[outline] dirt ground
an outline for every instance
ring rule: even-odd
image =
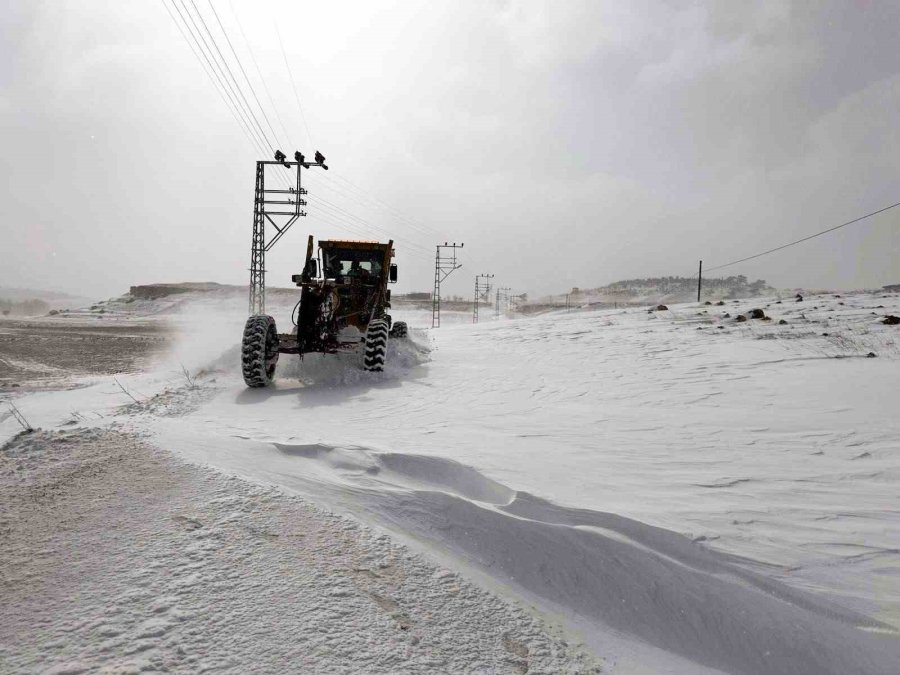
[[[170,341],[171,333],[163,322],[128,322],[69,319],[0,320],[0,391],[23,388],[34,389],[65,387],[66,380],[76,376],[113,374],[138,370],[144,363],[163,352]]]

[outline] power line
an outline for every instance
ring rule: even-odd
[[[393,232],[385,227],[376,225],[370,221],[344,209],[326,200],[320,196],[316,196],[314,199],[330,205],[351,217],[372,228],[380,230],[388,234],[393,234]],[[430,253],[426,247],[417,245],[423,250],[421,251]],[[414,242],[413,237],[406,237],[409,241]],[[336,193],[340,196],[347,196],[340,193]]]
[[[220,85],[237,111],[250,133],[258,147],[265,147],[266,143],[260,141],[258,135],[245,111],[240,105],[236,95],[225,77],[224,72],[219,64],[195,20],[183,0],[178,0],[184,9],[184,15],[174,1],[172,0],[174,6],[191,36]]]
[[[371,233],[367,230],[378,230],[387,235],[393,234],[385,228],[377,226],[362,218],[353,214],[330,202],[319,197],[310,195],[308,199],[322,208],[331,213],[332,217],[339,218],[353,225],[359,233],[371,236]],[[406,246],[418,253],[430,256],[430,252],[422,246],[414,241],[405,237],[401,237],[393,236],[398,241],[403,241]],[[352,221],[358,221],[359,224],[353,224]],[[359,232],[359,228],[363,228],[361,232]]]
[[[207,0],[219,27],[222,33],[225,37],[227,43],[244,78],[247,83],[259,109],[265,120],[271,133],[277,144],[277,136],[267,115],[246,72],[225,28],[221,21],[217,12],[211,0]]]
[[[229,0],[229,7],[237,25],[244,42],[267,96],[277,120],[290,146],[296,148],[292,141],[279,113],[278,108],[267,85],[266,80],[262,73],[251,44],[246,35],[242,25],[231,0]]]
[[[239,96],[244,105],[244,108],[255,125],[255,128],[263,139],[264,145],[274,149],[274,144],[270,141],[265,132],[255,113],[247,100],[242,88],[238,83],[227,61],[224,57],[215,38],[206,23],[202,13],[198,9],[194,0],[189,0],[202,25],[222,63],[224,67],[223,73],[227,73],[228,77],[234,86],[229,83],[229,87]]]
[[[317,174],[315,180],[317,187],[332,190],[336,195],[354,202],[367,209],[375,209],[391,220],[396,220],[400,226],[404,226],[420,236],[431,240],[436,237],[440,239],[444,239],[444,234],[434,229],[421,225],[406,217],[381,199],[357,186],[336,172],[335,176],[352,187],[359,192],[361,196],[347,191],[345,188],[335,182],[332,177],[325,174]],[[369,226],[383,231],[389,234],[394,234],[394,231],[375,225],[368,221],[352,214],[347,214],[352,217],[363,221]],[[430,245],[424,246],[415,243],[416,247],[422,249],[424,253]],[[327,183],[319,183],[320,178]],[[415,241],[411,238],[407,238],[410,242]],[[319,200],[325,201],[319,196]],[[426,253],[430,258],[430,252]]]
[[[406,221],[409,225],[418,229],[429,236],[435,236],[439,237],[444,236],[433,228],[413,220],[401,212],[391,205],[360,187],[338,172],[334,176],[373,201],[381,204],[382,208],[392,213],[397,218],[401,220]]]
[[[307,122],[303,110],[289,63],[277,23],[276,21],[275,26],[275,30],[282,53],[286,67],[298,107],[307,135],[310,145],[311,150],[313,147],[313,143]]]
[[[339,217],[332,213],[325,207],[320,206],[316,211],[311,211],[309,215],[311,222],[314,224],[320,223],[322,228],[333,228],[339,231],[344,231],[356,236],[367,238],[371,237],[371,233]],[[415,250],[412,250],[407,260],[417,259],[420,263],[432,262],[430,254],[427,256]],[[402,251],[406,251],[409,248],[403,240],[395,239],[395,242]],[[320,236],[321,241],[324,237]]]
[[[900,206],[899,202],[878,210],[814,234],[760,253],[743,258],[721,265],[710,268],[705,271],[709,272],[720,269],[761,257],[769,254],[812,239],[861,221],[894,208]]]
[[[241,129],[255,151],[259,151],[259,142],[253,135],[245,120],[241,115],[230,98],[217,72],[214,70],[200,44],[174,0],[171,4],[181,19],[180,23],[165,0],[161,0],[166,10],[213,86]]]

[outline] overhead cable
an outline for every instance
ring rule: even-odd
[[[261,104],[254,88],[248,76],[224,26],[221,21],[217,12],[211,0],[207,0],[210,6],[220,29],[243,76],[260,111],[277,144],[277,136],[265,110]]]
[[[862,221],[866,219],[894,208],[900,206],[900,202],[891,205],[827,229],[791,242],[754,255],[749,256],[727,263],[709,268],[704,272],[709,272],[717,270],[764,256],[770,254],[812,239],[837,230]]]
[[[224,57],[213,34],[208,27],[202,14],[197,7],[194,0],[189,0],[195,11],[208,37],[210,42],[221,60],[221,64],[220,68],[224,68],[223,73],[227,73],[226,81],[231,89],[236,92],[236,96],[240,97],[243,107],[249,115],[253,122],[256,129],[264,141],[264,145],[269,147],[274,150],[275,146],[272,141],[268,138],[260,122],[243,92],[242,88],[237,81],[227,61]],[[205,43],[206,40],[198,26],[198,30]],[[210,52],[212,55],[212,48]]]
[[[240,33],[265,91],[277,121],[288,143],[288,147],[296,149],[296,147],[291,139],[291,136],[283,122],[276,104],[255,56],[255,53],[250,42],[247,37],[242,25],[233,5],[232,0],[229,0],[229,7],[237,25]]]
[[[287,57],[283,42],[280,33],[277,22],[275,24],[275,32],[281,49],[285,64],[292,87],[303,124],[305,128],[311,149],[313,148],[313,143],[306,119],[290,66]]]

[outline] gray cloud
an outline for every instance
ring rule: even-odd
[[[699,257],[712,266],[814,232],[897,200],[900,53],[894,46],[900,5],[874,2],[665,3],[639,2],[358,3],[311,6],[276,2],[234,2],[291,139],[277,139],[285,150],[312,149],[293,97],[273,28],[276,18],[288,49],[314,144],[328,155],[334,175],[310,178],[312,193],[397,235],[406,290],[430,287],[429,253],[439,237],[467,241],[466,269],[455,278],[449,291],[468,294],[471,274],[491,270],[503,284],[534,293],[601,284],[621,277],[692,273]],[[252,209],[253,151],[158,1],[115,3],[86,0],[73,4],[31,2],[5,8],[0,16],[0,163],[7,188],[0,209],[0,284],[77,290],[98,295],[117,293],[132,283],[194,279],[245,283]],[[804,245],[728,270],[782,285],[875,286],[900,280],[900,214],[891,213]],[[347,234],[345,218],[311,203],[309,216],[269,257],[270,283],[285,284],[298,263],[304,233]],[[437,233],[428,236],[344,184],[341,175]],[[214,0],[250,73],[250,63],[226,1]]]

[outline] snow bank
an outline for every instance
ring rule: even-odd
[[[454,573],[428,563],[382,535],[270,488],[259,487],[181,462],[126,435],[101,431],[78,431],[24,435],[0,452],[0,481],[4,543],[0,563],[4,597],[0,607],[0,668],[5,672],[224,672],[231,673],[342,672],[391,673],[474,672],[518,673],[524,672],[599,673],[598,665],[528,612],[474,587]]]
[[[748,570],[736,558],[702,548],[681,535],[613,514],[558,506],[528,493],[516,492],[462,464],[444,458],[367,451],[363,448],[337,448],[276,444],[278,451],[296,462],[312,462],[318,466],[295,468],[295,474],[315,476],[315,490],[327,500],[326,484],[352,491],[358,504],[380,523],[459,556],[476,568],[548,604],[590,620],[600,633],[593,643],[600,648],[609,629],[629,635],[703,665],[733,673],[893,673],[900,656],[898,632],[891,627]]]

